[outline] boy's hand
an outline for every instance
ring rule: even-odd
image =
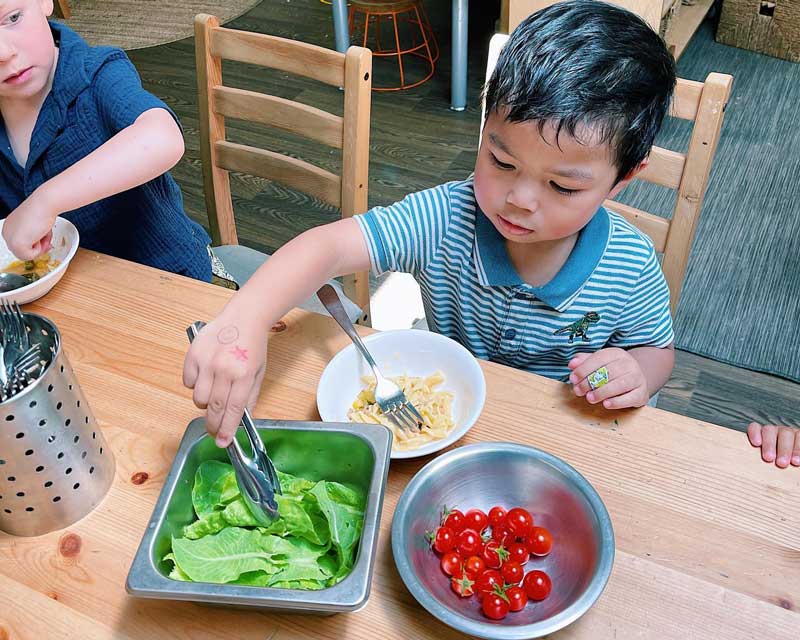
[[[618,348],[605,348],[593,353],[579,353],[567,364],[572,371],[569,378],[573,386],[573,391],[578,397],[585,396],[589,403],[594,404],[601,402],[606,409],[618,409],[632,407],[640,407],[646,405],[649,399],[647,381],[638,362],[628,351]],[[592,390],[587,379],[588,376],[602,367],[606,368],[608,382]]]
[[[12,253],[20,260],[32,260],[51,248],[52,229],[58,212],[52,211],[45,198],[40,196],[38,190],[34,192],[6,217],[2,230],[3,238]]]
[[[787,468],[791,462],[792,466],[800,466],[800,430],[789,426],[763,425],[753,422],[748,425],[747,434],[751,445],[761,449],[761,456],[764,462],[773,463],[780,468]]]
[[[230,318],[224,313],[203,328],[190,346],[184,363],[183,380],[184,385],[194,389],[193,401],[199,407],[207,410],[206,426],[209,434],[215,437],[218,446],[225,447],[230,443],[241,420],[245,407],[252,407],[257,399],[265,371],[267,343],[267,332],[262,330],[257,322],[241,314]]]

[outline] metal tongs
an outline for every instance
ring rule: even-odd
[[[275,468],[256,429],[249,411],[245,409],[240,426],[244,428],[253,454],[252,458],[245,454],[235,436],[226,449],[235,472],[236,479],[247,506],[260,526],[269,526],[278,516],[278,505],[274,495],[282,493],[280,482]],[[186,328],[190,344],[206,324],[198,321]]]

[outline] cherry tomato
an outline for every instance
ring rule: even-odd
[[[440,566],[442,570],[446,575],[451,576],[461,575],[462,571],[462,557],[457,551],[451,551],[443,554],[440,561]]]
[[[550,532],[545,527],[533,527],[530,534],[526,537],[527,548],[530,553],[537,556],[545,556],[551,551],[553,542]]]
[[[505,582],[512,585],[518,585],[522,580],[524,576],[524,570],[521,564],[514,560],[508,560],[503,565],[500,571]]]
[[[485,595],[482,601],[482,609],[485,615],[491,619],[498,620],[505,618],[509,611],[509,602],[502,596],[496,593],[490,593]]]
[[[525,543],[515,542],[508,545],[508,554],[509,560],[513,560],[517,562],[521,565],[524,565],[529,559],[529,555],[528,548]]]
[[[499,569],[503,563],[508,557],[508,551],[497,542],[492,539],[483,546],[481,556],[488,568],[495,569]]]
[[[504,521],[507,513],[503,507],[499,506],[494,506],[489,510],[488,517],[489,525],[494,528],[499,524]]]
[[[465,557],[478,554],[481,550],[482,542],[480,535],[475,531],[471,529],[464,529],[457,535],[457,549]]]
[[[435,532],[432,545],[435,551],[440,554],[443,554],[454,549],[457,541],[455,534],[449,527],[441,526]]]
[[[523,579],[522,586],[528,596],[532,600],[537,601],[544,600],[550,594],[552,585],[549,576],[544,572],[537,570],[533,570],[525,575]]]
[[[473,595],[474,591],[474,581],[466,573],[459,577],[451,577],[451,589],[457,594],[462,597],[469,597]]]
[[[528,601],[528,597],[525,591],[520,587],[515,585],[508,588],[505,593],[509,601],[509,610],[512,612],[517,612],[522,610],[526,605]]]
[[[466,527],[481,533],[488,527],[488,517],[481,509],[470,509],[465,514]]]
[[[514,536],[507,527],[504,522],[502,522],[492,527],[491,535],[493,540],[500,544],[504,544],[506,541],[513,542],[514,540]]]
[[[448,527],[456,534],[460,533],[465,528],[466,524],[464,514],[458,509],[449,510],[445,509],[442,516],[442,525]]]
[[[509,510],[506,516],[505,524],[512,534],[518,537],[523,537],[527,535],[530,530],[534,525],[533,519],[530,513],[526,510],[520,507],[516,507]]]
[[[474,555],[467,558],[464,562],[464,570],[468,573],[477,576],[485,571],[486,567],[484,559],[476,555]]]
[[[499,571],[491,569],[488,569],[475,578],[474,592],[480,600],[485,595],[494,591],[495,585],[500,588],[503,584],[503,578]]]

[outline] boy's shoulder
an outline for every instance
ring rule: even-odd
[[[651,239],[643,232],[624,218],[623,216],[604,207],[609,219],[610,228],[609,239],[606,252],[622,250],[631,257],[639,255],[646,262],[655,252],[655,248]]]
[[[100,70],[109,62],[116,60],[124,61],[131,64],[127,55],[122,49],[110,46],[91,46],[77,33],[66,25],[58,22],[51,21],[50,26],[59,43],[59,85],[59,89],[68,93],[79,91],[91,85]]]

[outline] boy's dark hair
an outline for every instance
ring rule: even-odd
[[[565,129],[574,138],[580,126],[586,126],[605,143],[610,144],[618,172],[617,181],[623,179],[648,155],[669,106],[676,79],[675,63],[662,40],[645,21],[627,10],[597,0],[577,0],[551,5],[529,16],[513,31],[484,90],[486,115],[507,108],[506,119],[511,122],[539,121],[540,132],[547,122],[555,124],[558,135]]]

